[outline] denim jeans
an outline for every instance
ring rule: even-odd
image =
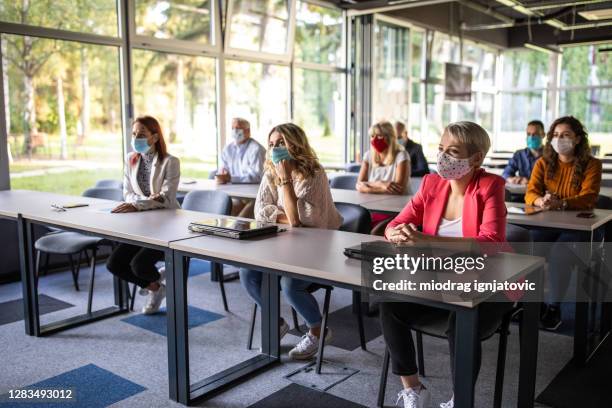
[[[286,277],[282,277],[280,281],[281,290],[285,298],[288,302],[296,311],[300,315],[306,320],[308,327],[320,327],[322,318],[317,301],[313,295],[306,290],[311,284],[311,282]],[[241,268],[239,273],[241,283],[251,298],[261,307],[262,303],[261,292],[262,276],[262,272]]]

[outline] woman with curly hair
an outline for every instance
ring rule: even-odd
[[[338,229],[342,223],[342,217],[334,205],[327,177],[303,130],[295,124],[287,123],[273,127],[268,137],[268,149],[265,170],[255,203],[255,217],[258,221],[288,224],[292,227],[310,227],[328,229]],[[311,282],[283,276],[280,282],[283,294],[289,304],[306,320],[309,330],[289,353],[290,358],[298,360],[308,359],[316,355],[318,350],[318,339],[321,334],[322,316],[316,299],[308,290]],[[240,269],[241,282],[247,292],[261,308],[262,302],[261,295],[262,273],[254,270]],[[289,330],[287,323],[281,318],[279,324],[279,332],[281,339]],[[331,331],[327,329],[326,340],[331,336]]]
[[[587,132],[579,120],[571,116],[565,116],[554,121],[547,134],[543,155],[536,163],[530,178],[525,198],[526,204],[549,210],[590,210],[594,208],[599,194],[602,171],[602,162],[591,155]],[[542,318],[542,327],[549,330],[556,330],[561,323],[561,313],[558,302],[564,295],[567,289],[571,267],[579,264],[572,251],[567,250],[566,243],[589,241],[589,237],[584,232],[544,228],[532,229],[533,240],[537,242],[555,242],[549,254],[550,272],[549,304]]]

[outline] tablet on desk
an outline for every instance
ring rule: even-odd
[[[275,233],[279,231],[278,225],[262,223],[254,220],[238,220],[222,218],[211,218],[195,222],[190,222],[188,229],[194,232],[207,234],[236,239],[245,239],[257,236]]]

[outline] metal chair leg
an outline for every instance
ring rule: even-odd
[[[130,302],[130,311],[133,311],[134,309],[135,300],[137,292],[138,285],[134,284],[132,290]]]
[[[362,350],[366,351],[367,349],[364,329],[363,316],[361,308],[361,303],[359,298],[359,301],[353,304],[354,308],[355,307],[357,315],[357,320],[360,339],[360,345]]]
[[[316,374],[321,374],[321,366],[322,366],[324,350],[326,333],[327,333],[327,323],[329,311],[330,298],[331,294],[331,288],[325,288],[325,297],[323,311],[323,315],[319,340],[319,348],[316,361]]]
[[[35,269],[35,277],[36,281],[35,286],[38,287],[38,280],[40,272],[40,264],[41,252],[37,250],[36,252]]]
[[[70,254],[69,256],[68,254],[70,265],[71,271],[73,279],[73,283],[76,291],[79,291],[78,276],[75,269],[74,260],[72,256],[72,254]]]
[[[291,308],[292,317],[293,321],[294,328],[301,334],[303,334],[303,332],[301,331],[298,318],[297,313],[294,308]]]
[[[46,275],[49,267],[50,257],[50,253],[46,252],[48,253],[45,253],[45,265],[42,271],[41,275]]]
[[[420,332],[416,332],[417,353],[418,361],[418,367],[419,375],[423,377],[425,377],[424,357],[423,346],[423,342],[422,333]]]
[[[95,276],[96,254],[97,248],[93,248],[92,250],[91,263],[91,275],[90,279],[88,299],[87,312],[89,314],[91,314],[92,307],[93,295]]]
[[[219,286],[221,293],[223,305],[226,312],[230,312],[229,311],[226,294],[224,285],[223,266],[222,264],[214,263],[213,264],[213,269],[217,271],[216,272],[218,277]]]
[[[252,348],[252,343],[254,334],[255,322],[256,324],[257,309],[258,307],[256,303],[255,303],[253,308],[249,331],[247,343],[247,350],[251,350]]]
[[[382,408],[384,405],[385,394],[390,360],[390,354],[388,348],[385,348],[385,350],[381,372],[379,388],[378,393],[377,403],[377,407]]]

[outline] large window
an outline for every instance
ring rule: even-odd
[[[154,116],[159,120],[165,133],[170,153],[181,159],[181,174],[188,177],[205,177],[208,171],[216,167],[216,156],[217,124],[216,119],[215,60],[211,58],[188,56],[141,50],[133,50],[134,75],[133,80],[133,90],[136,116],[145,114]]]
[[[612,54],[603,50],[609,49],[611,45],[607,45],[599,45],[568,47],[563,50],[561,77],[561,86],[594,86],[612,84]]]
[[[231,124],[231,117],[242,117],[250,121],[251,127],[251,133],[253,137],[267,147],[267,136],[272,127],[278,124],[289,121],[290,116],[289,109],[289,67],[278,65],[241,61],[226,60],[225,70],[226,74],[226,114],[228,129]]]
[[[344,159],[344,107],[342,99],[342,74],[303,69],[296,69],[294,75],[295,87],[294,99],[299,102],[295,106],[294,121],[305,130],[313,147],[322,163],[342,163]]]
[[[286,54],[288,50],[288,44],[290,17],[290,0],[228,0],[230,5],[229,44],[230,48],[269,53],[274,54]]]
[[[117,4],[115,0],[0,0],[0,21],[73,31],[84,32],[102,35],[113,36],[118,36]]]
[[[2,34],[2,61],[5,72],[5,101],[12,188],[18,188],[78,194],[102,178],[121,178],[123,149],[119,70],[119,49],[114,47],[90,45],[72,42]]]
[[[136,34],[164,39],[175,39],[189,41],[195,41],[206,44],[212,44],[213,33],[212,0],[177,0],[169,1],[147,0],[136,0]]]
[[[298,5],[296,20],[295,45],[294,53],[297,61],[339,66],[343,63],[342,51],[343,27],[342,14],[339,9],[328,8],[300,1]]]
[[[411,69],[409,55],[410,51],[409,32],[408,28],[391,24],[379,19],[375,26],[374,59],[373,63],[375,76],[373,90],[373,122],[384,120],[394,121],[395,120],[408,121],[410,105],[409,94],[409,88]]]

